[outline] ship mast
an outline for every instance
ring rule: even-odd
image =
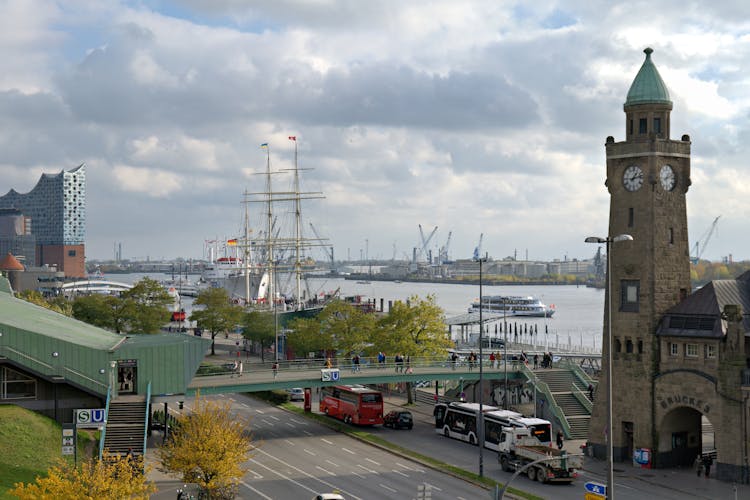
[[[265,147],[267,154],[266,177],[267,209],[267,232],[266,236],[267,242],[267,256],[269,279],[268,297],[274,307],[275,312],[275,284],[274,267],[275,269],[273,246],[273,238],[272,234],[273,226],[273,212],[272,208],[273,204],[271,186],[270,151],[267,143],[261,146]]]
[[[245,274],[245,305],[249,304],[251,300],[250,289],[250,251],[249,226],[248,203],[247,196],[248,198],[248,193],[245,189],[244,198],[244,250],[243,254]]]
[[[289,139],[293,141],[295,150],[294,155],[294,190],[295,212],[295,267],[296,289],[296,297],[297,299],[296,310],[303,310],[303,303],[301,289],[302,276],[301,259],[301,241],[302,237],[301,228],[301,196],[299,183],[298,154],[296,136],[289,136]]]

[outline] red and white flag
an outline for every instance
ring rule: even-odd
[[[296,141],[296,136],[289,136],[288,139],[294,141]]]

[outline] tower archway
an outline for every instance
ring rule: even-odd
[[[714,448],[712,426],[709,418],[691,406],[678,406],[666,413],[658,426],[658,438],[657,442],[661,467],[678,467],[689,466],[693,464],[697,455]]]

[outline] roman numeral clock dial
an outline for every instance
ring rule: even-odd
[[[631,191],[631,192],[636,191],[642,187],[644,179],[644,175],[642,169],[635,165],[631,165],[625,169],[623,176],[623,184],[626,190]]]

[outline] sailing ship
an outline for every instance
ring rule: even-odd
[[[229,241],[237,250],[234,257],[229,256],[223,265],[224,274],[217,272],[223,268],[221,258],[210,268],[215,273],[210,281],[213,285],[225,288],[235,302],[257,309],[273,310],[280,314],[292,315],[311,314],[322,308],[328,300],[338,295],[338,291],[330,292],[313,291],[305,279],[305,273],[313,267],[314,262],[306,253],[315,247],[326,246],[325,240],[318,237],[314,238],[304,237],[302,229],[302,200],[320,199],[324,196],[319,192],[301,192],[300,187],[300,172],[296,137],[290,135],[289,139],[294,143],[294,168],[275,172],[271,170],[270,153],[267,143],[261,146],[266,150],[265,191],[243,193],[244,217],[242,236]],[[286,172],[292,174],[292,188],[280,191],[272,182],[275,175]],[[262,224],[253,229],[250,220],[250,205],[259,205],[263,216]],[[292,224],[283,219],[282,208],[290,208],[293,213]]]

